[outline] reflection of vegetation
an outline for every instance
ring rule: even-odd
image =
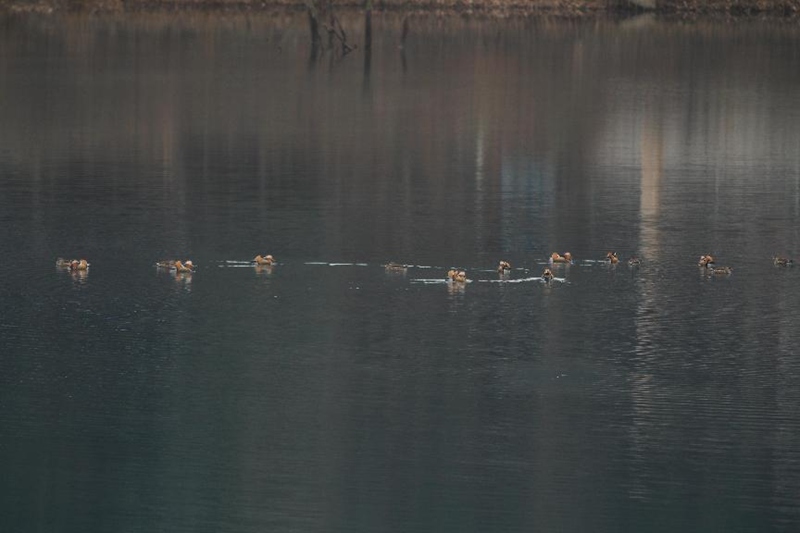
[[[324,29],[328,36],[328,49],[337,50],[344,56],[356,48],[347,42],[347,35],[340,21],[335,12],[333,4],[330,0],[320,8],[314,0],[305,0],[305,4],[308,14],[311,41],[312,43],[312,54],[316,54],[320,49],[323,42],[322,34],[320,30]]]

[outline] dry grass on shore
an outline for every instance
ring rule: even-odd
[[[476,13],[501,16],[524,14],[532,15],[543,14],[570,17],[605,15],[641,9],[635,4],[654,4],[657,13],[687,16],[721,15],[738,17],[763,16],[800,17],[800,0],[372,0],[372,5],[375,10],[444,11],[458,13]],[[66,12],[123,12],[200,10],[241,11],[304,10],[307,0],[0,0],[0,12],[34,12],[43,13]],[[331,0],[333,7],[352,9],[362,9],[365,4],[364,0]],[[316,5],[327,4],[327,0],[315,0]]]

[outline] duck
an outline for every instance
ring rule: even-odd
[[[619,260],[619,259],[616,252],[608,252],[606,256],[606,260],[610,262],[612,264],[617,264]]]
[[[177,259],[172,267],[173,271],[174,270],[178,273],[190,273],[194,271],[194,266],[191,260],[187,260],[185,263],[183,263]]]
[[[276,262],[273,256],[269,254],[264,256],[258,255],[253,259],[253,262],[259,265],[272,265]]]
[[[552,272],[549,268],[545,268],[542,274],[542,279],[546,282],[550,282],[554,277],[554,276]]]
[[[631,266],[637,266],[641,264],[641,260],[637,257],[633,256],[628,259],[628,265]]]
[[[408,269],[405,265],[397,263],[391,262],[390,262],[385,265],[384,266],[386,270],[386,271],[393,272],[404,272]]]
[[[72,260],[69,267],[73,270],[84,271],[88,270],[90,265],[85,258],[80,260]]]
[[[573,261],[572,256],[570,252],[565,252],[563,256],[558,254],[557,252],[553,252],[550,257],[550,263],[564,263],[571,264]]]
[[[509,262],[502,260],[501,260],[497,268],[497,272],[501,274],[506,274],[511,270],[511,266]]]
[[[773,262],[775,266],[792,266],[794,263],[792,259],[787,258],[779,256],[778,257],[777,255],[773,257]]]
[[[708,267],[711,274],[718,275],[729,275],[733,272],[733,268],[728,266],[723,266],[725,267]]]
[[[700,256],[698,263],[698,267],[709,268],[713,268],[715,262],[714,257],[709,254]]]
[[[460,283],[466,282],[466,272],[463,270],[450,269],[447,274],[448,280],[455,282],[462,282]]]

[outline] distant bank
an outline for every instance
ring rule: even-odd
[[[639,11],[682,16],[717,15],[736,17],[766,16],[775,17],[800,17],[800,0],[371,0],[372,8],[376,10],[415,10],[442,11],[507,16],[518,14],[538,14],[571,17],[631,13]],[[263,11],[274,9],[305,9],[306,4],[312,0],[0,0],[0,11],[49,13],[63,11],[96,11],[199,10],[230,10]],[[333,7],[350,8],[365,8],[365,0],[331,0]],[[328,0],[313,0],[320,7],[328,4]]]

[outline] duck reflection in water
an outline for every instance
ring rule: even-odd
[[[71,275],[73,280],[82,283],[86,281],[88,277],[88,269],[74,269],[70,271],[70,275]]]
[[[274,266],[270,264],[257,264],[257,263],[253,265],[256,275],[260,275],[264,274],[269,275],[273,274]]]
[[[177,286],[182,288],[186,290],[191,290],[192,280],[193,282],[193,276],[191,271],[187,272],[179,272],[175,271],[173,275],[173,279],[174,279]]]

